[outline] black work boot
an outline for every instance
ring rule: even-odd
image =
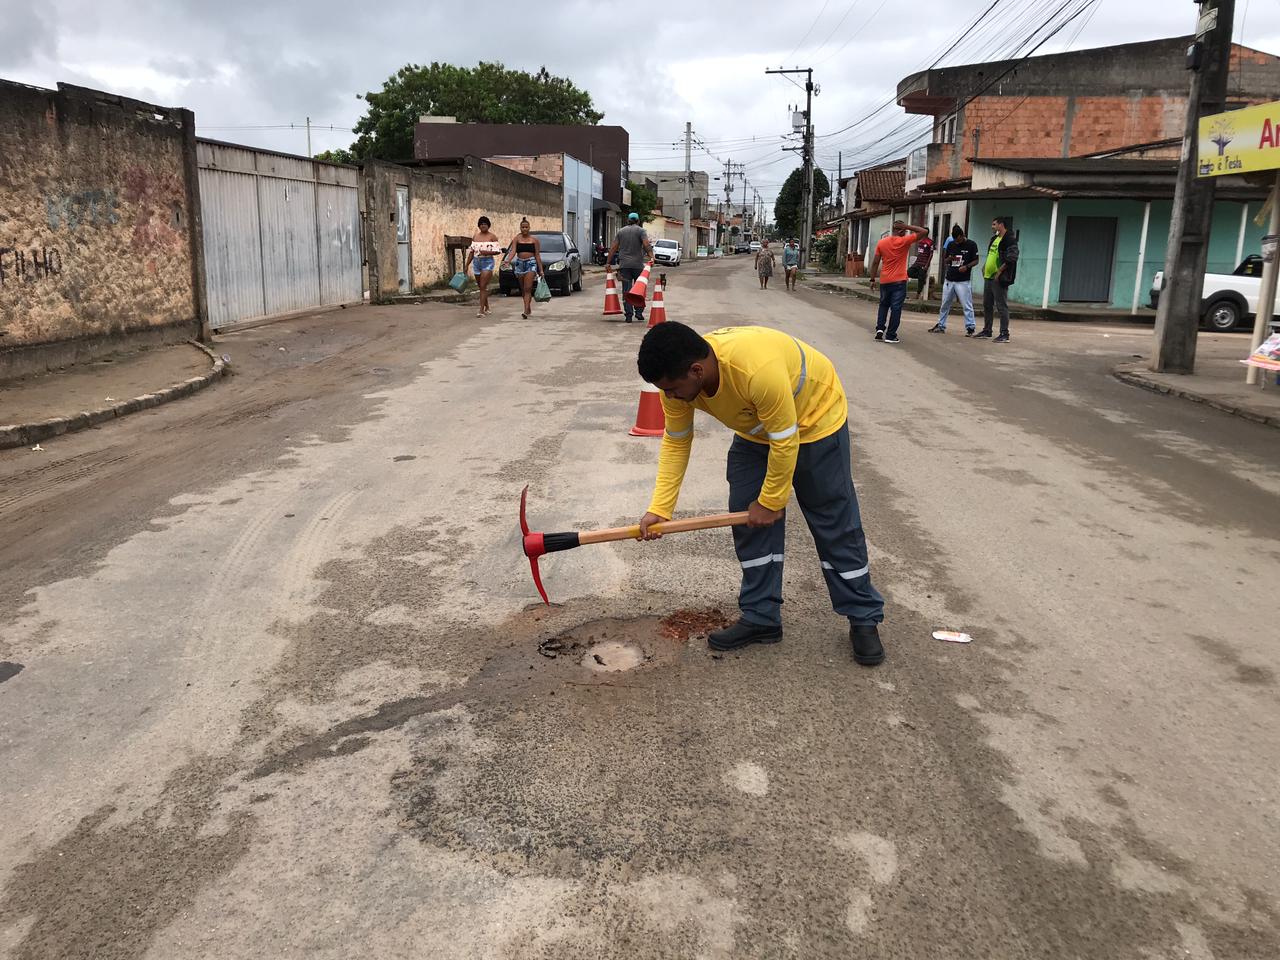
[[[859,625],[850,624],[850,637],[852,644],[854,661],[865,666],[876,666],[886,658],[878,633],[876,624]]]
[[[735,623],[724,629],[710,633],[708,637],[708,642],[711,649],[719,651],[735,650],[756,643],[772,644],[782,641],[782,626],[759,625],[740,619]]]

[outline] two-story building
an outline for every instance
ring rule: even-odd
[[[1177,164],[1186,117],[1189,83],[1184,54],[1193,37],[1178,37],[1028,58],[930,69],[901,80],[897,102],[907,112],[932,117],[932,139],[906,159],[904,190],[923,215],[918,220],[942,238],[954,222],[964,224],[981,246],[987,238],[993,216],[1012,216],[1021,247],[1021,266],[1009,299],[1046,308],[1059,303],[1137,309],[1155,272],[1163,268]],[[1236,177],[1220,177],[1208,269],[1228,273],[1245,253],[1258,252],[1263,231],[1254,221],[1266,193]],[[1235,44],[1232,53],[1227,109],[1280,99],[1280,56]]]

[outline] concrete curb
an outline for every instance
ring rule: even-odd
[[[0,425],[0,449],[32,445],[43,440],[95,426],[112,419],[157,406],[192,394],[207,387],[229,372],[229,365],[206,346],[192,340],[187,342],[204,353],[214,362],[208,373],[182,381],[158,391],[115,403],[110,406],[28,424]]]
[[[855,298],[867,303],[879,304],[879,295],[820,280],[807,281],[816,289],[827,292],[831,292]],[[1010,306],[1010,317],[1017,320],[1038,319],[1075,319],[1067,316],[1058,317],[1051,316],[1052,311],[1033,310]],[[903,305],[903,311],[931,315],[937,315],[940,305],[929,300],[923,303],[909,296]],[[980,313],[980,303],[975,302],[975,308]],[[952,311],[955,316],[958,305]]]
[[[1280,416],[1264,415],[1228,402],[1203,395],[1190,390],[1161,383],[1144,375],[1132,366],[1122,365],[1112,370],[1113,375],[1122,382],[1159,394],[1180,397],[1195,403],[1200,403],[1229,414],[1257,423],[1280,429]]]
[[[1042,309],[1010,304],[1010,317],[1014,320],[1038,320],[1070,323],[1075,322],[1102,324],[1136,325],[1144,321],[1150,321],[1152,317],[1143,313],[1138,316],[1112,314],[1096,316],[1065,312],[1054,308]],[[814,289],[855,298],[867,303],[878,304],[879,299],[877,294],[818,279],[807,281]],[[939,302],[928,301],[923,303],[913,297],[908,297],[903,306],[903,311],[935,316],[941,306]],[[981,298],[975,298],[975,310],[981,320]],[[958,315],[958,304],[952,310],[953,319]]]

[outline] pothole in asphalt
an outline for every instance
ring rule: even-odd
[[[632,669],[644,663],[647,658],[643,651],[636,646],[609,640],[592,645],[579,662],[590,670],[598,672],[620,672]]]
[[[663,618],[649,616],[630,619],[607,618],[591,621],[560,632],[539,642],[538,653],[549,660],[573,663],[593,673],[616,673],[673,660],[691,639],[726,625],[731,619],[722,612],[714,610],[679,610]]]

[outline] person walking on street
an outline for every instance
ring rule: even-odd
[[[947,267],[938,322],[928,331],[945,334],[947,320],[952,303],[958,299],[963,312],[966,337],[974,336],[976,325],[972,294],[971,269],[980,262],[978,248],[975,242],[967,238],[962,227],[958,224],[952,227],[951,236],[944,248],[944,256]]]
[[[795,291],[799,262],[799,253],[798,244],[793,238],[784,243],[783,256],[784,278],[787,289]]]
[[[635,320],[644,321],[643,306],[634,307],[625,296],[642,272],[646,262],[652,258],[652,246],[645,231],[639,222],[639,215],[634,212],[628,214],[628,224],[617,232],[607,258],[610,263],[617,254],[618,274],[623,295],[624,322],[631,323]]]
[[[728,454],[729,510],[748,512],[748,524],[733,527],[734,548],[743,571],[739,599],[741,618],[733,625],[708,635],[714,650],[733,650],[755,643],[776,643],[782,639],[783,562],[785,541],[785,510],[793,490],[816,544],[834,610],[849,619],[854,661],[872,667],[885,659],[877,626],[883,620],[884,600],[871,582],[867,550],[851,469],[847,397],[831,361],[813,347],[778,330],[752,326],[724,328],[703,336],[678,321],[669,321],[649,329],[639,349],[638,366],[641,377],[663,392],[665,423],[653,496],[639,526],[644,540],[660,537],[650,527],[672,517],[693,447],[694,410],[706,412],[736,432]]]
[[[520,286],[524,307],[521,318],[526,319],[532,314],[533,293],[536,280],[542,277],[542,268],[540,244],[537,238],[531,234],[529,220],[525,218],[520,221],[520,232],[512,241],[507,251],[506,259],[511,260],[516,279]]]
[[[922,237],[928,237],[928,230],[899,220],[894,222],[892,232],[877,243],[870,271],[871,284],[874,288],[879,279],[880,297],[875,336],[876,340],[895,344],[899,342],[898,333],[903,305],[906,296],[908,276],[907,259],[910,248]],[[882,276],[880,270],[882,261],[884,267]]]
[[[775,256],[769,245],[769,241],[766,239],[762,241],[761,249],[756,253],[755,264],[762,290],[766,290],[776,262]]]
[[[504,252],[499,239],[491,230],[491,223],[488,217],[482,215],[477,222],[478,229],[467,252],[463,269],[464,273],[472,271],[476,279],[480,296],[478,318],[487,315],[490,311],[488,287],[494,273],[497,257]]]
[[[979,338],[992,338],[993,312],[998,312],[1000,319],[1000,333],[992,342],[1001,343],[1009,342],[1009,324],[1008,289],[1015,281],[1019,251],[1015,237],[1010,231],[1010,222],[1007,217],[997,217],[992,221],[993,236],[989,244],[983,271],[984,281],[984,328],[975,336]]]

